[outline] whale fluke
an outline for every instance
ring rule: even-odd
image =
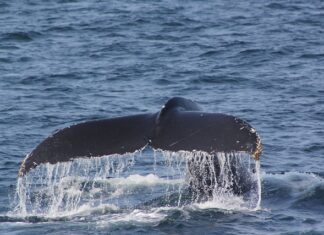
[[[23,176],[38,165],[45,163],[54,163],[70,161],[76,158],[87,158],[96,157],[113,154],[122,154],[139,150],[148,145],[156,149],[175,151],[203,151],[212,154],[218,152],[246,152],[252,155],[257,161],[260,157],[262,150],[261,140],[255,130],[246,122],[236,117],[223,114],[202,112],[197,104],[190,100],[178,97],[169,100],[158,113],[135,115],[80,123],[63,129],[48,137],[42,142],[29,154],[26,157],[22,163],[19,172],[19,176]]]

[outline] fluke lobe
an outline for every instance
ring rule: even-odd
[[[27,155],[21,165],[19,172],[20,177],[25,175],[32,169],[43,163],[54,163],[70,161],[76,158],[85,158],[98,157],[113,154],[122,154],[139,150],[148,145],[155,149],[174,151],[202,151],[212,154],[219,152],[229,153],[238,152],[245,152],[250,154],[258,161],[262,151],[261,140],[255,130],[246,122],[236,117],[224,114],[203,112],[196,103],[188,99],[178,97],[174,97],[167,101],[160,111],[156,113],[127,116],[86,122],[70,126],[59,131],[47,138],[36,147],[31,153]]]

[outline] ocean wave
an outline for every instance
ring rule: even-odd
[[[283,172],[281,173],[268,173],[263,175],[264,191],[263,195],[264,199],[267,203],[267,206],[271,205],[272,208],[275,208],[283,206],[287,208],[291,207],[296,208],[323,205],[324,199],[324,179],[318,174],[313,173],[293,172]]]
[[[294,11],[298,11],[302,9],[302,6],[299,6],[295,4],[296,5],[281,3],[269,3],[271,4],[267,4],[266,7],[271,9],[274,10],[283,10]]]
[[[311,186],[305,190],[299,195],[298,196],[293,204],[294,209],[295,208],[311,208],[314,210],[318,210],[323,211],[324,205],[324,182],[322,182]]]
[[[301,58],[306,59],[320,59],[324,58],[324,53],[309,53],[305,54],[303,54],[299,57]]]
[[[42,35],[40,32],[30,31],[28,32],[19,31],[15,32],[11,32],[3,34],[2,35],[2,40],[8,41],[12,41],[27,42],[32,41],[33,39]]]
[[[190,83],[195,84],[240,84],[250,81],[247,79],[242,77],[238,77],[226,75],[222,76],[218,75],[211,76],[213,75],[208,76],[204,75],[205,76],[201,76],[195,79],[191,79]]]

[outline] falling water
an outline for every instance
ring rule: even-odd
[[[154,151],[154,159],[151,151],[120,155],[113,155],[89,159],[78,159],[71,162],[59,163],[54,165],[44,164],[33,170],[25,176],[18,179],[17,186],[14,213],[21,216],[39,216],[52,217],[73,215],[83,208],[109,208],[114,211],[123,210],[133,210],[147,206],[152,208],[155,201],[159,201],[158,206],[174,206],[180,208],[190,205],[197,205],[203,208],[207,206],[226,207],[238,201],[237,208],[259,209],[261,201],[261,190],[260,167],[259,161],[253,161],[248,155],[239,153],[231,154],[220,153],[213,155],[202,152],[182,152]]]
[[[261,177],[261,167],[260,160],[257,160],[255,164],[256,173],[257,179],[257,187],[258,191],[257,196],[258,194],[258,199],[257,204],[255,209],[258,210],[262,209],[261,208],[261,196],[262,192]]]

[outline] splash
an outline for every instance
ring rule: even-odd
[[[255,210],[260,210],[261,208],[261,199],[262,193],[261,176],[261,167],[260,160],[257,160],[255,164],[256,173],[257,187],[257,191],[258,199]]]
[[[59,163],[54,165],[48,163],[41,166],[37,169],[32,170],[30,173],[23,177],[18,178],[17,187],[17,193],[16,197],[17,205],[14,210],[18,214],[23,216],[32,215],[52,217],[66,215],[74,211],[78,211],[80,207],[86,205],[94,207],[99,207],[109,202],[103,202],[103,198],[109,191],[109,185],[105,182],[112,177],[121,177],[134,163],[134,158],[135,154],[128,154],[123,156],[115,155],[107,156],[99,158],[87,159],[80,159],[70,162]]]
[[[120,218],[117,220],[124,220],[119,216],[141,214],[143,208],[154,210],[158,208],[184,208],[188,207],[201,209],[210,208],[218,208],[230,210],[253,209],[260,209],[261,199],[261,189],[260,166],[259,161],[254,161],[250,156],[239,153],[233,153],[229,154],[219,153],[212,155],[198,151],[190,152],[182,151],[178,152],[154,151],[153,156],[151,151],[142,151],[131,154],[105,156],[100,158],[82,159],[53,165],[45,164],[34,169],[26,176],[18,178],[14,207],[11,213],[20,216],[39,216],[50,218],[73,216],[95,212],[103,214],[113,212],[114,216]]]
[[[194,204],[200,208],[217,208],[238,210],[243,209],[260,209],[261,201],[261,189],[260,166],[259,161],[253,161],[249,155],[241,153],[218,153],[214,155],[210,155],[203,152],[196,152],[196,153],[187,157],[188,181],[190,184],[190,189],[193,193],[192,199]]]

